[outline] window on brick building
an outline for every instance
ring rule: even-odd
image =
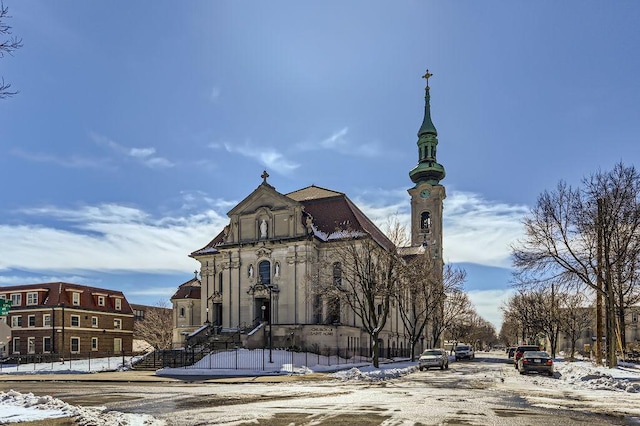
[[[20,315],[16,315],[18,316],[12,316],[11,319],[11,327],[22,327],[22,316]]]
[[[37,305],[38,303],[38,293],[36,292],[30,292],[28,293],[27,294],[27,305]]]
[[[22,296],[21,294],[11,294],[11,297],[12,307],[21,306]]]

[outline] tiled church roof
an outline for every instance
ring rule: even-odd
[[[200,280],[196,278],[192,278],[192,279],[180,285],[177,290],[171,298],[171,300],[176,299],[201,299],[201,284]]]
[[[369,235],[379,244],[386,249],[390,250],[395,246],[364,213],[343,193],[312,185],[287,194],[286,197],[298,202],[303,206],[306,214],[311,216],[314,235],[321,240],[330,241]],[[218,252],[217,247],[224,242],[224,235],[221,231],[215,238],[204,247],[191,253],[192,256]],[[301,218],[304,226],[306,217]]]

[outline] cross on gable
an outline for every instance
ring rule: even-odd
[[[261,178],[263,178],[263,183],[267,183],[267,179],[269,176],[269,175],[266,170],[262,172]]]

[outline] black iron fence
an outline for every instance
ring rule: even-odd
[[[370,357],[355,355],[344,357],[337,354],[325,355],[304,351],[299,352],[285,349],[271,349],[266,348],[256,349],[234,348],[235,349],[213,351],[201,358],[198,362],[185,366],[186,369],[219,369],[265,371],[273,370],[294,372],[306,369],[317,369],[321,367],[332,367],[352,364],[367,363],[371,361]]]
[[[317,347],[307,348],[269,348],[249,349],[237,347],[224,349],[192,348],[168,351],[158,351],[154,354],[149,354],[146,359],[156,359],[155,368],[170,367],[181,367],[185,369],[270,371],[302,372],[307,370],[322,371],[325,366],[333,369],[357,364],[370,363],[372,360],[369,348],[327,348],[321,349]],[[391,352],[385,350],[380,358],[382,362],[394,358],[409,358],[408,350]],[[384,357],[388,352],[390,357]]]
[[[119,352],[109,351],[92,351],[88,352],[81,352],[17,354],[8,355],[0,359],[0,372],[9,370],[21,372],[38,371],[52,371],[50,372],[69,370],[83,372],[110,371],[130,367],[138,357],[126,355],[124,351]]]

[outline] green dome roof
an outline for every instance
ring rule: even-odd
[[[438,143],[437,131],[432,121],[430,111],[430,89],[428,83],[428,79],[431,75],[428,70],[423,78],[427,79],[427,86],[425,88],[425,101],[424,116],[422,124],[418,132],[418,143],[419,159],[418,164],[408,173],[411,179],[415,184],[426,182],[436,186],[445,176],[445,171],[443,166],[437,162],[436,155],[436,151]]]

